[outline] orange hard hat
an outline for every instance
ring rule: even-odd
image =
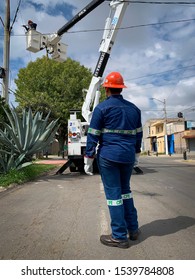
[[[106,88],[126,88],[126,86],[125,86],[123,78],[119,72],[110,72],[112,73],[108,74],[102,86]]]

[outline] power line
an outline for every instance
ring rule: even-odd
[[[4,28],[4,23],[0,15],[0,20]]]
[[[191,109],[195,107],[195,105],[192,106],[183,110],[184,111]]]
[[[152,26],[167,24],[182,23],[186,22],[195,21],[195,18],[190,18],[192,19],[185,19],[169,21],[164,22],[152,23],[136,25],[126,26],[128,27],[121,27],[117,29],[119,30],[123,30],[136,28]],[[105,30],[106,29],[101,28],[99,29],[93,29],[81,30],[73,31],[69,31],[65,34],[83,33],[90,32],[97,32]],[[21,36],[26,36],[25,34],[21,34],[13,35],[14,34],[10,35],[14,37]],[[52,33],[45,33],[42,35],[49,35]],[[2,35],[0,35],[0,36],[4,36]]]
[[[10,32],[11,31],[16,20],[18,12],[19,12],[20,5],[22,0],[19,0],[17,8],[15,14],[12,24],[10,28]]]
[[[22,15],[21,11],[19,11],[19,13],[23,24],[24,23],[25,25],[25,22]],[[32,61],[32,57],[31,52],[28,52],[28,53],[30,60],[31,61]]]
[[[159,88],[158,86],[154,85],[150,86],[142,85],[142,87],[138,88],[140,85],[135,84],[133,87],[132,85],[128,87],[130,91],[130,92],[134,90],[135,91],[137,92],[135,93],[145,91],[149,89],[154,89],[155,87],[155,89]],[[163,88],[172,84],[174,80],[170,80],[172,81],[167,82],[167,80],[165,86],[164,84],[160,85],[161,89],[163,86]],[[194,74],[193,76],[185,76],[180,79],[180,81],[186,79],[190,78],[194,78]],[[179,86],[178,85],[177,83],[174,87],[175,89],[175,86]],[[170,97],[166,98],[166,101],[168,98]]]
[[[147,75],[133,78],[127,79],[127,81],[139,79],[144,78],[150,77],[151,76],[164,74],[170,72],[179,70],[183,69],[192,68],[190,67],[195,67],[195,63],[194,65],[179,67],[178,67],[174,69],[166,70],[168,71],[159,72]]]
[[[155,1],[135,1],[127,0],[122,2],[127,2],[137,4],[156,4],[165,5],[163,4],[168,5],[195,5],[195,3],[193,2],[183,2],[185,1],[180,2],[176,1],[178,2],[173,1],[171,2],[163,1],[159,2]]]
[[[130,29],[144,27],[160,25],[166,24],[181,23],[186,22],[195,21],[195,18],[190,18],[192,19],[186,19],[170,21],[154,23],[150,23],[146,24],[134,25],[125,27],[121,27],[117,29],[120,30]],[[89,29],[87,30],[72,31],[66,32],[69,33],[73,33],[90,32],[98,31],[102,31],[105,29]]]
[[[195,107],[195,105],[193,106],[192,106],[188,108],[180,110],[177,110],[177,109],[174,111],[172,112],[177,113],[179,111],[180,111],[186,114],[185,111],[187,111],[191,109],[192,109],[193,110],[189,113],[193,113],[193,112],[195,109],[193,109],[191,108]],[[172,113],[170,117],[174,114]]]

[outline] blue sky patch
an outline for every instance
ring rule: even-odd
[[[57,4],[54,6],[48,6],[46,7],[42,4],[38,4],[31,1],[27,1],[28,4],[34,7],[36,11],[44,11],[48,14],[52,16],[59,16],[59,10],[61,15],[62,14],[67,20],[69,20],[73,17],[74,13],[74,11],[76,8],[75,6],[67,4],[68,3]]]
[[[17,69],[18,68],[19,69],[23,67],[24,67],[24,62],[22,58],[17,58],[19,59],[12,59],[10,62],[10,68],[13,69]]]

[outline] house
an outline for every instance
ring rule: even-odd
[[[192,156],[195,156],[195,121],[193,121],[187,120],[189,121],[185,121],[185,130],[182,137],[186,142],[186,145],[188,153]]]
[[[167,154],[171,154],[175,153],[180,154],[187,150],[191,154],[195,153],[195,122],[191,121],[186,121],[182,118],[170,118],[166,119],[152,119],[148,120],[145,124],[143,128],[143,138],[142,151],[146,151],[147,153],[151,153],[166,154],[166,146],[167,148]]]

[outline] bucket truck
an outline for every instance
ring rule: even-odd
[[[82,115],[86,122],[83,122],[77,118],[77,112],[73,111],[68,122],[68,162],[66,163],[66,167],[69,166],[71,172],[76,171],[84,172],[84,157],[86,146],[87,132],[94,108],[99,103],[100,93],[100,88],[102,77],[110,55],[113,46],[116,38],[117,32],[121,24],[128,2],[122,1],[111,1],[109,5],[110,5],[110,14],[106,21],[105,25],[102,39],[100,45],[99,52],[100,52],[99,56],[88,90],[84,90],[86,94],[82,108]],[[94,162],[94,171],[97,171],[96,159]],[[97,2],[103,2],[102,0]]]
[[[122,0],[114,0],[109,2],[110,12],[108,17],[106,20],[102,38],[99,49],[100,53],[88,90],[84,90],[86,94],[82,108],[82,115],[85,120],[84,122],[77,118],[78,110],[73,110],[70,114],[70,118],[68,121],[68,162],[58,170],[57,174],[62,173],[69,166],[71,172],[76,171],[84,172],[84,156],[86,147],[87,133],[88,128],[94,108],[99,103],[100,93],[100,88],[102,77],[115,41],[118,30],[120,28],[123,17],[129,2]],[[60,42],[61,36],[65,33],[79,21],[106,0],[93,0],[84,8],[78,13],[68,22],[54,34],[50,35],[51,36],[42,35],[36,31],[32,30],[28,30],[27,43],[27,50],[35,52],[44,48],[46,48],[53,58],[59,61],[65,59],[66,49]],[[97,164],[95,160],[93,164]],[[95,170],[96,166],[94,166]]]

